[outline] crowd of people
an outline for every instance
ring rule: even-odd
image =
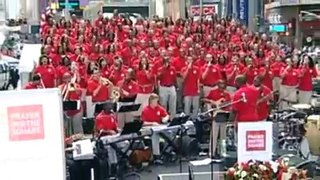
[[[134,25],[128,17],[122,16],[115,10],[112,18],[104,18],[101,11],[93,22],[71,16],[70,20],[63,18],[56,22],[48,13],[41,27],[41,36],[43,43],[39,63],[35,65],[33,80],[26,85],[24,89],[50,88],[60,87],[64,100],[79,100],[84,102],[88,96],[92,97],[93,105],[113,100],[114,89],[123,97],[132,97],[139,94],[139,101],[142,105],[142,109],[138,115],[148,126],[161,124],[175,117],[178,112],[183,112],[188,115],[195,116],[208,105],[212,107],[222,107],[225,102],[238,102],[229,107],[223,109],[232,112],[235,122],[252,121],[263,121],[268,118],[272,101],[278,102],[280,108],[285,108],[292,103],[310,103],[313,88],[311,80],[317,76],[317,70],[313,61],[309,56],[299,54],[299,50],[295,47],[290,54],[285,54],[276,43],[270,41],[269,35],[252,32],[231,17],[226,19],[215,16],[209,19],[203,18],[198,20],[188,19],[179,19],[175,21],[171,17],[161,18],[155,16],[151,19],[138,19]],[[128,116],[119,116],[117,120],[108,116],[109,111],[104,111],[98,114],[96,130],[107,130],[108,134],[113,134],[127,122],[132,119]],[[86,115],[86,108],[83,103],[82,109],[67,112],[73,121],[74,133],[82,133],[82,117]],[[217,139],[219,127],[223,139],[225,126],[215,122],[213,136]],[[279,91],[279,97],[272,96]]]

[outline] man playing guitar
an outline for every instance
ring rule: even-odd
[[[217,144],[218,140],[218,134],[220,131],[220,140],[222,140],[226,138],[226,121],[223,120],[219,121],[221,119],[217,119],[217,113],[222,112],[229,112],[230,108],[231,107],[223,107],[225,103],[230,103],[231,99],[231,97],[230,93],[226,91],[226,82],[223,80],[219,80],[217,83],[217,88],[210,91],[208,95],[204,100],[207,104],[209,107],[209,109],[214,108],[218,108],[218,110],[214,111],[212,125],[211,136],[212,140],[210,141],[211,145],[210,148],[212,148],[209,152],[213,154],[209,155],[215,159],[219,159],[219,158],[216,153]],[[219,110],[220,107],[222,107],[222,110]]]

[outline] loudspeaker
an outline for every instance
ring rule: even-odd
[[[194,123],[196,130],[196,138],[200,144],[202,144],[209,143],[210,139],[211,123],[211,117],[199,117]]]

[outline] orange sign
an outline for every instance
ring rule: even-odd
[[[44,134],[43,113],[43,109],[42,105],[28,105],[24,106],[20,106],[8,107],[7,109],[9,129],[9,140],[12,141],[22,141],[35,140],[44,139]]]

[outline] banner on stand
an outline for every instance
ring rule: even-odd
[[[1,134],[0,139],[0,167],[1,171],[0,176],[0,180],[18,180],[22,179],[31,180],[64,180],[66,172],[65,162],[64,142],[62,112],[62,101],[59,89],[45,89],[41,90],[0,91],[0,130]]]
[[[251,123],[238,123],[238,132],[237,136],[238,140],[238,145],[237,152],[238,162],[246,162],[251,160],[268,161],[272,160],[272,149],[273,145],[272,128],[272,122],[255,122]]]

